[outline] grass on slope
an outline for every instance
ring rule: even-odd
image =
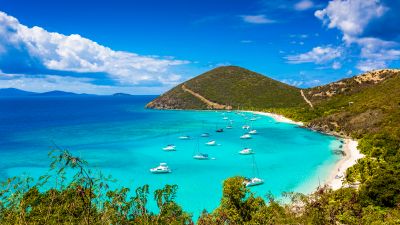
[[[204,97],[211,101],[226,105],[230,105],[234,108],[255,109],[259,109],[275,107],[286,107],[303,106],[307,107],[300,93],[300,89],[274,80],[249,70],[234,66],[226,66],[217,68],[185,82],[185,86],[189,88],[193,91],[200,94]]]
[[[368,133],[372,134],[380,132],[384,130],[400,129],[400,76],[395,76],[375,85],[366,87],[353,94],[343,93],[334,96],[323,101],[318,101],[313,110],[309,109],[276,109],[274,110],[292,118],[304,121],[309,121],[311,126],[322,127],[326,128],[322,130],[335,131],[341,131],[348,135],[356,137],[360,137]]]
[[[150,108],[165,109],[206,109],[207,105],[200,100],[189,93],[182,90],[181,85],[178,86],[165,93],[154,100],[148,104],[147,105],[146,107]]]

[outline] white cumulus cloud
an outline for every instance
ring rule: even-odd
[[[341,48],[335,48],[327,46],[319,46],[314,48],[308,52],[295,55],[290,55],[286,57],[285,57],[288,61],[288,62],[293,64],[306,63],[324,64],[333,61],[333,60],[341,57],[343,53]]]
[[[24,52],[37,61],[41,62],[44,67],[51,70],[68,71],[83,73],[94,73],[98,72],[107,74],[113,79],[123,84],[138,85],[142,83],[172,83],[178,81],[181,77],[171,72],[171,68],[179,65],[188,64],[188,61],[150,56],[144,56],[129,52],[121,51],[115,51],[77,34],[65,35],[54,32],[49,32],[38,26],[28,27],[20,23],[17,19],[0,11],[0,56],[5,56],[8,51],[17,51]]]
[[[331,0],[325,9],[315,11],[316,17],[323,21],[323,24],[332,29],[335,28],[341,31],[343,35],[342,39],[347,46],[354,45],[358,46],[360,49],[359,61],[356,66],[358,70],[365,71],[388,67],[389,63],[395,60],[400,60],[400,55],[399,44],[395,42],[383,40],[377,37],[369,36],[365,36],[366,30],[371,23],[380,19],[388,12],[392,10],[380,0]],[[385,33],[385,27],[382,27],[382,33]]]

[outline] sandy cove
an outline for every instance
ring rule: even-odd
[[[350,167],[356,164],[358,159],[362,158],[366,155],[361,154],[357,147],[358,145],[358,141],[350,139],[344,139],[343,150],[345,154],[345,156],[338,161],[335,166],[330,175],[325,183],[329,186],[334,190],[336,190],[342,187],[343,187],[343,178],[344,180],[346,170]]]
[[[250,111],[246,111],[244,112],[253,113],[259,115],[261,115],[271,117],[277,122],[288,123],[297,125],[302,126],[305,124],[302,122],[297,122],[283,116],[278,114],[270,113],[266,112]]]
[[[343,178],[344,180],[346,170],[350,167],[356,164],[358,159],[365,157],[361,154],[357,147],[358,145],[358,141],[349,138],[345,138],[343,145],[343,149],[345,156],[340,159],[335,165],[328,178],[326,179],[325,184],[329,186],[334,190],[336,190],[343,187]],[[297,122],[278,114],[263,112],[247,111],[255,114],[262,115],[274,118],[276,122],[288,123],[302,126],[305,124],[302,122]]]

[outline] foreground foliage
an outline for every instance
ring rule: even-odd
[[[51,166],[54,175],[44,175],[35,184],[31,178],[17,177],[8,179],[3,185],[0,195],[0,224],[171,224],[194,224],[190,214],[184,211],[175,201],[178,188],[176,185],[167,185],[163,188],[155,191],[153,195],[158,208],[158,213],[150,212],[147,205],[150,200],[149,186],[138,187],[132,194],[129,188],[110,189],[108,184],[113,180],[100,174],[93,174],[82,159],[73,156],[67,151],[62,151],[58,154],[52,154],[54,160]],[[210,213],[204,211],[198,219],[197,225],[226,224],[238,225],[243,224],[378,224],[400,224],[400,206],[398,196],[399,182],[386,174],[377,179],[371,179],[372,183],[364,182],[360,190],[352,188],[344,188],[334,191],[326,187],[319,188],[315,193],[308,195],[293,193],[285,193],[284,196],[290,200],[288,204],[279,203],[269,194],[265,195],[267,202],[264,198],[254,195],[243,183],[244,179],[240,177],[233,177],[224,181],[222,197],[219,207]],[[72,180],[66,179],[72,174],[74,175]],[[364,179],[368,179],[369,171]],[[379,190],[385,188],[385,193]],[[355,175],[350,173],[349,178]]]
[[[86,162],[64,150],[53,152],[51,156],[53,160],[50,173],[39,178],[35,184],[31,178],[16,177],[11,178],[2,184],[0,195],[0,224],[192,224],[191,215],[183,211],[175,201],[177,190],[177,185],[167,185],[162,189],[156,190],[153,195],[158,207],[159,213],[148,212],[147,206],[149,194],[149,186],[138,187],[133,194],[128,188],[109,190],[110,177],[105,177],[101,174],[96,174],[89,170]],[[66,178],[73,176],[72,181]]]

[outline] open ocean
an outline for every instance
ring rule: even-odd
[[[238,151],[248,146],[256,152],[255,159],[259,172],[259,176],[265,180],[265,184],[250,189],[262,197],[269,192],[279,197],[282,192],[295,191],[308,193],[312,191],[329,176],[330,171],[341,157],[331,152],[341,144],[336,138],[303,129],[291,124],[279,123],[269,117],[259,116],[258,120],[251,122],[251,126],[260,133],[245,141],[239,138],[245,132],[241,127],[246,123],[243,117],[233,112],[225,112],[225,116],[234,121],[232,130],[224,129],[224,133],[215,133],[216,128],[223,128],[228,124],[221,112],[209,111],[165,111],[144,109],[145,104],[157,96],[134,96],[130,97],[120,96],[82,96],[78,97],[40,97],[0,98],[0,180],[24,173],[37,178],[49,169],[48,153],[54,143],[85,159],[92,166],[117,179],[116,186],[126,186],[132,189],[148,183],[152,191],[167,184],[175,184],[179,186],[177,201],[187,211],[192,212],[196,216],[204,209],[211,211],[218,205],[222,194],[222,183],[224,179],[237,175],[253,177],[252,156],[239,155]],[[157,166],[161,162],[166,162],[173,169],[171,174],[150,174],[149,169]],[[207,153],[216,159],[199,161],[192,158],[195,151],[197,142],[199,142],[201,152]],[[161,149],[168,144],[176,144],[177,152],[166,152]],[[205,143],[211,139],[216,140],[218,146],[206,146]],[[190,135],[193,140],[178,140],[180,135]],[[200,134],[206,132],[211,133],[211,138],[200,138]],[[246,113],[248,117],[252,117],[251,113]],[[153,202],[149,207],[155,207]]]

